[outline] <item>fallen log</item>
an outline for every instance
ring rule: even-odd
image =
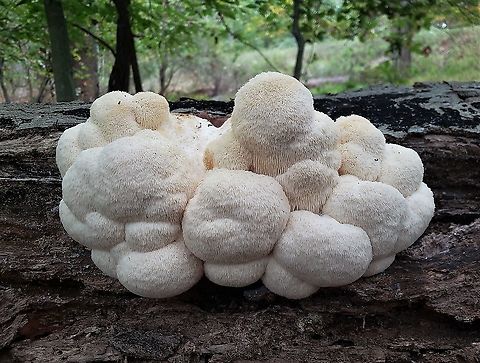
[[[89,104],[71,103],[48,105],[0,105],[0,361],[44,362],[73,361],[182,361],[205,362],[242,361],[416,361],[429,362],[478,361],[480,356],[480,177],[480,83],[417,84],[412,88],[379,87],[315,99],[315,108],[334,117],[356,113],[367,117],[386,134],[388,140],[415,149],[425,163],[425,180],[435,193],[437,209],[433,222],[422,238],[400,255],[386,272],[341,288],[322,289],[310,298],[292,302],[270,294],[259,283],[243,289],[223,288],[203,280],[191,290],[178,297],[165,300],[149,300],[131,294],[115,281],[102,275],[90,260],[88,251],[70,239],[63,230],[58,218],[58,204],[61,198],[61,180],[55,165],[55,145],[62,131],[87,119]],[[233,102],[203,101],[184,99],[170,104],[173,111],[194,113],[220,125],[232,110]]]

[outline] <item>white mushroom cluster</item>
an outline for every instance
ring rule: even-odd
[[[341,286],[381,272],[393,263],[396,254],[413,244],[426,229],[434,213],[433,193],[423,182],[423,165],[416,151],[397,145],[387,144],[382,133],[364,117],[353,115],[334,120],[314,110],[312,94],[302,84],[290,76],[269,72],[257,75],[238,90],[231,118],[220,129],[197,117],[170,114],[167,100],[157,94],[145,92],[133,96],[122,92],[110,92],[93,103],[88,121],[63,132],[57,148],[57,164],[63,177],[60,217],[66,231],[74,239],[92,250],[92,260],[106,274],[117,279],[130,291],[146,297],[170,297],[188,290],[203,276],[220,285],[237,287],[246,286],[260,280],[274,293],[293,299],[307,297],[322,287]]]

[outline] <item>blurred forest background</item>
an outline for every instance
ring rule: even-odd
[[[0,0],[0,102],[45,102],[79,100],[90,101],[110,90],[140,91],[147,90],[158,92],[172,100],[185,96],[200,98],[229,99],[244,82],[261,71],[274,70],[293,75],[307,85],[314,94],[333,93],[380,83],[407,84],[424,81],[480,81],[480,0],[270,0],[62,0]]]

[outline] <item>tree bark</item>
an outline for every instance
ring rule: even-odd
[[[164,96],[165,96],[168,89],[171,83],[173,77],[175,73],[174,65],[169,63],[169,58],[167,55],[163,55],[160,57],[159,72],[159,84],[160,88],[159,93]]]
[[[50,79],[48,75],[46,75],[42,78],[38,92],[38,94],[36,98],[36,102],[39,103],[43,102],[48,85],[50,81]]]
[[[304,52],[306,43],[300,28],[300,22],[301,12],[302,0],[294,0],[293,4],[293,8],[292,21],[293,19],[292,28],[292,34],[294,37],[297,44],[297,49],[296,60],[293,73],[293,77],[300,80],[302,73]]]
[[[131,41],[131,46],[132,50],[131,57],[131,62],[133,77],[135,89],[136,92],[141,92],[143,91],[140,73],[135,47],[134,38],[132,34]]]
[[[29,103],[35,102],[34,101],[34,92],[33,87],[32,76],[30,68],[27,65],[26,69],[27,75],[27,82],[29,99]]]
[[[76,82],[80,90],[79,99],[83,101],[94,101],[99,95],[98,57],[98,46],[95,40],[83,33],[83,45],[78,49],[79,59],[75,64],[77,77]]]
[[[144,299],[129,293],[117,282],[103,275],[91,263],[89,251],[68,237],[59,222],[58,205],[61,198],[61,180],[55,165],[55,147],[62,130],[87,120],[90,104],[75,102],[50,105],[0,105],[0,361],[40,362],[89,361],[123,362],[128,361],[213,362],[235,361],[418,362],[477,362],[480,355],[480,311],[478,304],[480,289],[480,145],[478,125],[480,121],[480,83],[445,83],[419,84],[412,88],[379,87],[331,96],[315,97],[315,108],[333,117],[355,113],[367,117],[386,134],[386,140],[416,149],[425,164],[425,180],[434,192],[437,207],[434,219],[421,239],[399,255],[393,265],[383,273],[343,287],[322,289],[311,297],[297,301],[288,301],[268,293],[260,284],[238,289],[221,287],[204,280],[184,295],[164,300]],[[169,104],[174,112],[194,113],[219,125],[229,117],[234,102],[183,100]]]
[[[413,28],[413,24],[408,23],[403,25],[398,29],[396,39],[397,39],[395,48],[394,57],[394,62],[397,73],[403,80],[409,77],[412,59],[412,54],[411,47],[412,49],[413,36],[415,32]]]
[[[116,40],[115,61],[109,78],[108,91],[118,90],[129,92],[130,74],[130,68],[132,68],[135,88],[137,92],[142,90],[140,73],[139,71],[134,43],[134,38],[131,30],[130,15],[129,10],[130,0],[112,0],[114,4],[118,15],[117,22]]]
[[[10,99],[8,91],[5,83],[4,72],[4,59],[2,58],[0,58],[0,88],[1,88],[5,104],[6,103],[10,103]]]
[[[55,84],[56,99],[60,102],[67,101],[71,101],[75,99],[75,92],[73,78],[73,67],[69,39],[66,22],[61,1],[59,0],[44,0],[44,5],[46,14],[52,53],[52,62]]]

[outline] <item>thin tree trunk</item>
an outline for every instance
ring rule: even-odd
[[[27,81],[29,97],[29,101],[30,103],[33,102],[34,98],[33,93],[34,93],[33,88],[31,71],[29,67],[27,65],[26,69],[27,75]]]
[[[160,89],[159,93],[164,96],[165,96],[171,84],[173,77],[178,69],[175,65],[174,62],[170,61],[168,55],[164,54],[160,59],[159,74],[159,81]]]
[[[83,101],[92,101],[99,96],[98,58],[98,46],[95,40],[85,34],[83,37],[83,45],[79,50],[80,60],[75,64],[78,69],[76,73],[77,73],[76,81],[77,85],[80,89],[80,93],[79,98]]]
[[[400,48],[398,61],[398,65],[397,65],[399,73],[403,78],[408,77],[410,70],[412,58],[411,48],[409,44],[407,44],[403,42]]]
[[[162,57],[160,64],[159,73],[159,77],[160,89],[159,93],[162,95],[165,95],[167,87],[167,81],[166,77],[167,65],[166,57]]]
[[[52,61],[55,84],[56,97],[57,101],[71,101],[75,99],[75,92],[73,78],[73,70],[72,59],[69,46],[70,45],[66,22],[61,1],[59,0],[44,0],[44,5],[46,14],[52,53]]]
[[[131,57],[131,62],[133,77],[135,89],[136,92],[143,92],[141,78],[139,69],[134,40],[133,35],[131,37],[131,50],[132,48]]]
[[[133,35],[131,29],[129,8],[130,0],[112,0],[115,5],[118,14],[117,23],[115,61],[110,75],[108,89],[109,91],[118,90],[129,92],[130,72],[130,67],[132,68],[135,87],[137,92],[142,90],[141,83],[141,79],[138,67]]]
[[[398,40],[395,51],[394,58],[395,56],[394,62],[397,73],[400,77],[404,79],[409,77],[412,58],[411,46],[412,46],[413,35],[412,26],[407,23],[397,29],[398,34],[397,38]]]
[[[2,90],[4,101],[6,103],[10,103],[11,101],[9,96],[8,91],[5,84],[4,73],[4,59],[2,58],[0,58],[0,86]]]
[[[305,46],[306,42],[300,29],[300,25],[299,23],[301,14],[301,10],[302,0],[294,0],[293,5],[293,13],[292,17],[293,21],[292,26],[292,34],[296,40],[297,46],[297,50],[296,61],[293,74],[293,77],[299,80],[302,74],[303,61]]]
[[[44,97],[45,92],[48,84],[49,80],[48,76],[45,76],[42,81],[40,86],[36,101],[37,103],[41,103]]]

